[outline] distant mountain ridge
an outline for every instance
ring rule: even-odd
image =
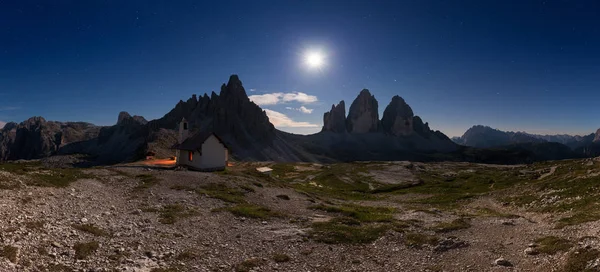
[[[530,143],[536,143],[553,142],[563,144],[573,149],[574,149],[600,141],[600,128],[595,134],[593,133],[584,136],[574,135],[568,135],[564,134],[560,135],[540,135],[523,132],[502,131],[488,126],[476,125],[467,130],[461,137],[453,137],[452,140],[457,143],[462,145],[480,148],[486,148],[497,147],[515,144]]]

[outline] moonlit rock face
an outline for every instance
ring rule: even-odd
[[[413,131],[413,112],[409,105],[402,98],[398,96],[394,96],[389,104],[384,111],[383,117],[381,123],[384,132],[397,136],[403,136],[410,135]]]
[[[598,129],[595,134],[595,136],[593,142],[600,142],[600,129]]]
[[[345,103],[342,99],[338,105],[332,105],[332,109],[324,114],[323,120],[324,124],[322,131],[328,131],[335,132],[339,133],[346,132],[346,126],[345,122],[346,118],[345,111]]]
[[[374,96],[370,94],[369,90],[363,89],[350,106],[348,116],[346,122],[348,132],[353,133],[365,133],[378,131],[379,125],[378,103]]]

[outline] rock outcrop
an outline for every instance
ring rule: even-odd
[[[144,117],[136,115],[135,116],[131,116],[128,112],[123,111],[121,112],[120,112],[118,116],[117,125],[125,123],[131,123],[131,122],[140,124],[144,125],[148,123],[148,122]]]
[[[322,131],[329,131],[337,133],[342,133],[346,132],[346,120],[345,107],[345,103],[342,99],[337,105],[332,105],[331,111],[324,113],[323,121],[324,125]]]
[[[374,96],[370,94],[369,89],[363,89],[350,106],[346,122],[346,128],[349,133],[360,133],[377,132],[379,128],[379,122],[378,103]]]
[[[271,151],[272,142],[275,138],[275,128],[270,122],[265,112],[257,105],[249,100],[242,83],[237,75],[232,75],[229,79],[228,83],[221,86],[220,94],[212,92],[210,97],[206,94],[198,99],[194,96],[186,101],[179,101],[174,109],[161,118],[147,123],[152,132],[161,128],[176,129],[179,122],[184,118],[189,121],[191,133],[201,130],[212,130],[227,142],[239,158],[262,160],[272,159]]]
[[[392,99],[384,111],[383,116],[381,120],[381,125],[384,132],[396,136],[405,136],[410,135],[413,131],[413,112],[411,108],[401,97],[396,95]]]
[[[600,142],[600,129],[598,129],[595,134],[593,141],[594,142]]]
[[[96,137],[100,129],[92,124],[81,122],[60,122],[48,121],[41,117],[33,117],[19,124],[11,122],[6,124],[3,129],[0,129],[0,160],[36,159],[49,156],[57,153],[60,148],[74,142],[84,141]]]

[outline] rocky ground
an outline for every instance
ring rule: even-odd
[[[379,162],[327,165],[299,164],[265,164],[275,168],[272,177],[257,174],[253,169],[261,164],[237,164],[224,172],[212,173],[152,169],[143,167],[99,167],[83,169],[59,169],[35,162],[0,164],[0,271],[378,271],[600,271],[600,225],[597,198],[600,190],[598,161],[589,160],[540,163],[526,166],[495,166],[461,163],[439,163]]]

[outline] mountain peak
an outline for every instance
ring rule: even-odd
[[[385,109],[383,116],[381,120],[382,129],[387,133],[397,136],[404,135],[410,135],[413,131],[413,118],[414,114],[410,106],[406,103],[404,99],[397,95],[395,95],[391,101]]]
[[[346,122],[347,131],[351,133],[359,133],[376,132],[379,128],[379,124],[378,103],[374,96],[370,94],[369,89],[363,89],[352,103],[349,109],[348,115]]]
[[[323,119],[324,125],[321,131],[330,131],[339,133],[346,132],[346,124],[345,103],[342,99],[337,105],[332,105],[331,111],[325,113]]]

